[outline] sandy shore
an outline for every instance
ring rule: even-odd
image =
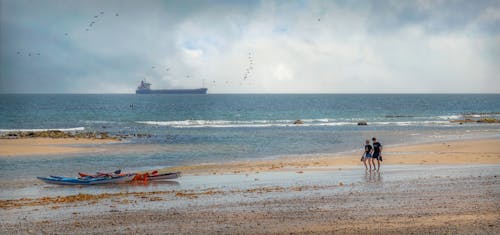
[[[382,166],[389,164],[500,164],[500,139],[483,139],[479,140],[463,140],[393,147],[386,147],[383,151],[383,159]],[[317,156],[287,157],[274,160],[241,162],[218,164],[208,164],[202,165],[184,166],[166,169],[164,171],[181,171],[187,174],[203,174],[238,173],[292,170],[302,171],[319,170],[329,170],[333,168],[344,167],[361,166],[360,157],[362,152],[361,148],[355,156],[351,153]]]
[[[381,172],[365,172],[359,159],[361,153],[309,157],[287,158],[265,161],[187,166],[164,170],[182,170],[185,175],[174,184],[160,184],[148,186],[149,191],[132,191],[135,188],[126,188],[117,193],[82,194],[74,196],[57,196],[8,200],[0,200],[0,234],[56,233],[61,234],[216,234],[303,234],[307,233],[378,234],[500,234],[500,146],[500,139],[485,139],[441,142],[408,146],[388,147],[384,150],[384,160]],[[58,186],[48,186],[39,190],[59,190]]]
[[[328,177],[344,178],[356,172],[341,172],[325,175],[315,175],[300,174],[304,179],[311,178],[307,183],[300,180],[288,186],[283,186],[282,181],[293,180],[274,175],[270,183],[242,188],[215,187],[208,185],[200,189],[169,190],[139,193],[127,192],[112,194],[86,195],[17,200],[9,205],[2,200],[0,210],[0,229],[3,234],[57,233],[62,234],[232,234],[307,234],[312,233],[373,234],[497,234],[500,230],[500,185],[498,167],[463,168],[458,166],[449,170],[422,167],[403,173],[397,169],[389,169],[384,173],[363,175],[359,170],[355,171],[365,180],[342,184]],[[409,178],[399,179],[402,175],[410,174]],[[442,174],[431,174],[439,170]]]
[[[383,153],[384,160],[382,164],[468,164],[472,163],[493,164],[500,164],[500,139],[483,139],[479,140],[461,140],[393,147],[385,147]],[[323,155],[288,157],[284,157],[273,160],[240,162],[217,164],[208,164],[178,167],[173,169],[165,169],[169,171],[182,171],[189,174],[212,173],[230,173],[280,170],[284,168],[302,168],[315,169],[319,167],[350,166],[361,165],[360,158],[362,152],[361,148],[359,152],[354,153]],[[152,147],[145,145],[120,146],[117,150],[113,145],[99,145],[108,143],[121,142],[113,139],[89,139],[61,138],[57,139],[49,138],[27,138],[25,139],[0,139],[0,157],[32,156],[41,155],[93,152],[105,150],[121,151],[123,152],[140,150],[147,151]]]
[[[69,145],[92,145],[117,142],[119,140],[107,139],[86,139],[64,138],[26,138],[24,139],[0,139],[0,157],[12,157],[30,155],[38,155],[61,154],[91,152],[99,150],[95,147],[90,148],[79,146],[77,147]]]

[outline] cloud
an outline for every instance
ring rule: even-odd
[[[51,93],[132,93],[140,80],[146,78],[157,88],[177,87],[181,88],[198,87],[204,82],[211,93],[368,93],[389,92],[393,93],[454,92],[500,92],[500,84],[498,62],[500,58],[499,3],[495,1],[387,1],[374,2],[328,1],[186,1],[180,2],[150,1],[146,3],[114,1],[64,2],[0,1],[0,92]],[[28,53],[41,54],[28,57]]]

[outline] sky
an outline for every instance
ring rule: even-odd
[[[133,93],[143,78],[152,84],[152,89],[208,87],[208,93],[500,93],[500,0],[433,0],[403,1],[399,0],[359,1],[335,0],[315,1],[246,1],[242,0],[202,1],[146,1],[0,0],[0,93]]]

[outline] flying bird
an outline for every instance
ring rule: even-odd
[[[253,57],[252,52],[248,52],[248,64],[246,68],[244,73],[243,74],[243,80],[247,81],[246,80],[250,77],[249,76],[254,68],[253,65]]]

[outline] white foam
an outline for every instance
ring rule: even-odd
[[[445,115],[443,116],[437,116],[438,118],[447,120],[451,120],[463,118],[463,115]]]
[[[103,124],[116,123],[115,121],[111,121],[97,120],[80,120],[80,122],[82,122],[86,124]]]
[[[240,121],[218,120],[183,120],[181,121],[140,121],[136,123],[138,123],[150,125],[167,126],[178,128],[203,127],[212,127],[216,128],[225,127],[261,127],[280,126],[293,125],[293,120],[258,120]]]
[[[319,122],[328,123],[333,121],[336,119],[330,119],[324,118],[326,119],[304,119],[301,121],[308,122]]]
[[[52,131],[82,131],[86,128],[82,127],[77,127],[73,128],[59,128],[41,129],[0,129],[0,132],[33,132]]]
[[[232,121],[228,120],[190,120],[168,121],[139,121],[135,123],[150,125],[165,126],[177,128],[228,128],[263,127],[299,127],[322,126],[350,126],[357,125],[359,121],[336,121],[333,119],[301,119],[305,123],[297,125],[292,123],[296,120],[236,120]],[[368,125],[379,125],[410,126],[422,126],[445,125],[456,125],[447,121],[430,121],[410,121],[388,122],[368,122]]]
[[[452,124],[448,121],[403,121],[399,122],[381,122],[382,125],[388,125],[405,126],[420,126],[439,125],[447,125]]]

